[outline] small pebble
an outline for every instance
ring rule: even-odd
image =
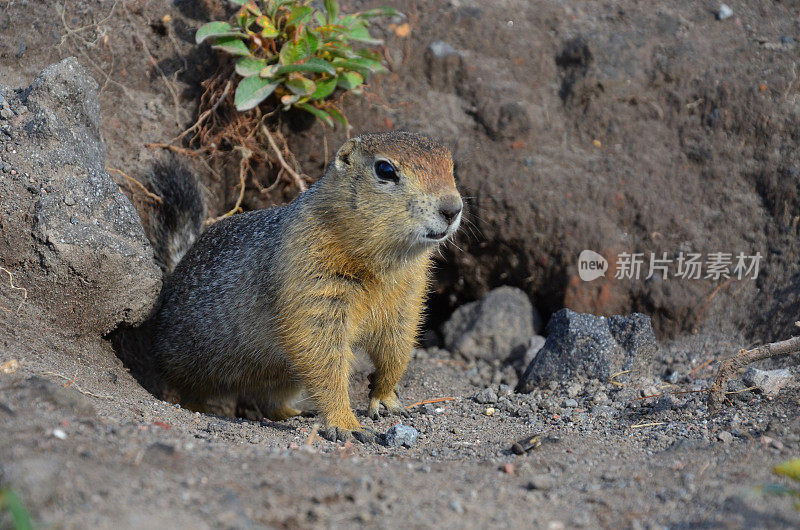
[[[385,444],[390,447],[399,447],[403,446],[411,448],[417,440],[419,433],[415,428],[401,424],[393,425],[385,434],[384,437]]]
[[[726,4],[721,4],[718,10],[717,15],[717,20],[724,20],[733,16],[733,10]]]
[[[730,444],[733,440],[733,436],[730,432],[726,431],[722,431],[717,434],[718,439],[725,444]]]
[[[53,436],[61,440],[65,440],[66,438],[66,433],[61,429],[56,428],[52,432]]]
[[[498,396],[492,388],[487,388],[483,390],[478,392],[474,397],[475,401],[479,403],[484,404],[496,403],[498,400]]]
[[[484,414],[487,416],[492,416],[495,414],[496,410],[496,409],[492,407],[489,407],[485,409]]]

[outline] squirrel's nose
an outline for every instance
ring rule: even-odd
[[[461,213],[463,205],[462,200],[458,197],[453,197],[451,196],[441,200],[439,208],[440,213],[448,224],[452,224],[456,217]]]

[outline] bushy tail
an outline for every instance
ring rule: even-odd
[[[166,274],[171,273],[202,231],[207,215],[206,205],[197,178],[183,165],[176,160],[170,160],[157,162],[149,179],[153,190],[162,200],[151,220],[149,238],[153,247],[156,261]]]

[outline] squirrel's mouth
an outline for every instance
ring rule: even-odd
[[[425,236],[427,240],[435,242],[440,242],[447,238],[449,234],[448,231],[444,231],[440,232],[429,231]]]

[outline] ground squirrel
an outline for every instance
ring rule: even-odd
[[[389,413],[405,413],[395,389],[406,368],[420,326],[432,251],[456,231],[461,221],[462,201],[454,182],[452,157],[447,149],[423,136],[402,131],[366,135],[346,141],[322,178],[287,206],[245,213],[220,220],[203,232],[167,278],[152,322],[154,355],[167,380],[179,390],[183,401],[199,401],[218,394],[237,394],[255,401],[269,418],[277,421],[300,413],[290,405],[304,388],[326,423],[322,433],[330,439],[374,440],[374,433],[362,427],[351,409],[348,388],[353,346],[363,345],[376,369],[371,376],[368,414],[376,419],[382,404]]]

